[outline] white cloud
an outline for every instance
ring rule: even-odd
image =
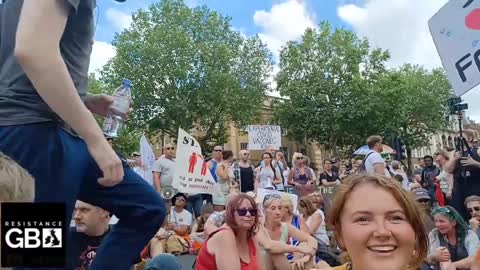
[[[127,28],[131,25],[132,21],[132,15],[126,13],[114,8],[109,8],[106,12],[106,17],[109,23],[114,26],[116,31],[120,32]]]
[[[89,72],[95,72],[98,76],[98,71],[112,58],[116,55],[116,50],[114,46],[110,44],[105,42],[95,41],[92,52],[91,57]]]
[[[397,67],[405,63],[410,63],[422,65],[428,68],[441,67],[441,62],[430,34],[428,26],[428,20],[449,0],[364,0],[363,3],[351,3],[338,6],[338,14],[341,19],[352,26],[355,32],[361,36],[368,38],[372,46],[378,47],[389,50],[391,54],[391,59],[388,63],[390,67]],[[471,105],[466,115],[480,122],[480,107],[475,105],[480,102],[480,89],[473,89],[470,93],[464,94],[463,99]]]
[[[299,39],[306,29],[315,27],[313,15],[309,14],[305,1],[297,0],[289,0],[273,5],[270,11],[260,10],[256,11],[253,18],[256,25],[262,28],[262,32],[258,35],[264,41],[277,59],[281,48],[287,41]]]

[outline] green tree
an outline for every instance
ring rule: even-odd
[[[382,116],[385,120],[382,125],[387,134],[398,135],[403,139],[407,146],[408,162],[408,167],[412,169],[411,156],[411,150],[420,147],[429,146],[429,140],[433,134],[447,127],[448,123],[444,117],[448,107],[447,100],[452,94],[450,85],[442,69],[436,69],[429,71],[421,67],[407,64],[399,68],[392,70],[380,80],[377,86],[372,92],[371,98],[372,104],[370,108],[372,112],[377,111],[382,112]]]
[[[230,19],[210,10],[205,6],[191,9],[180,0],[164,0],[134,14],[131,27],[115,37],[113,44],[117,49],[117,56],[109,62],[102,72],[102,80],[110,86],[117,85],[124,77],[133,80],[134,113],[132,115],[132,124],[138,128],[157,133],[161,131],[175,137],[179,127],[188,130],[196,129],[195,135],[204,149],[208,151],[208,145],[214,143],[223,143],[229,139],[225,131],[232,122],[238,126],[252,123],[257,115],[268,87],[267,79],[272,67],[271,56],[268,50],[258,37],[247,38],[232,29]]]
[[[377,130],[375,125],[364,125],[369,117],[362,107],[369,106],[369,88],[381,78],[385,72],[385,62],[389,57],[388,52],[377,49],[372,49],[366,39],[359,39],[353,32],[342,29],[332,30],[330,24],[322,23],[318,29],[307,29],[300,42],[289,42],[283,49],[280,55],[280,70],[277,76],[277,83],[280,94],[288,99],[277,107],[276,118],[283,128],[287,128],[291,137],[298,141],[310,140],[330,146],[335,156],[339,147],[352,146],[364,141],[366,135]]]

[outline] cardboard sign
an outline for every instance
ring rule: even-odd
[[[174,188],[183,193],[196,194],[213,194],[215,190],[215,182],[202,155],[200,144],[190,134],[179,128],[177,151],[177,156],[175,164],[175,172],[172,184]]]
[[[280,126],[262,125],[252,125],[247,126],[246,130],[248,133],[248,150],[265,150],[267,147],[272,146],[278,150],[281,146],[281,130]]]
[[[470,0],[457,0],[455,1],[448,1],[429,21],[429,25],[430,31],[445,70],[456,95],[461,96],[480,83],[480,1]]]

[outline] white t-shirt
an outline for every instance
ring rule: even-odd
[[[174,224],[176,226],[183,226],[181,225],[191,226],[192,224],[193,218],[192,214],[188,211],[184,209],[183,210],[181,213],[177,213],[172,206],[169,217],[169,222],[170,224]]]
[[[385,161],[379,153],[373,150],[370,150],[367,154],[368,156],[366,160],[365,161],[365,167],[367,174],[375,174],[375,172],[374,165],[380,163],[384,165],[385,167],[385,176],[390,177],[390,172],[389,174],[387,167],[386,169],[386,165]]]
[[[319,214],[322,218],[322,222],[313,235],[317,240],[321,240],[324,243],[328,245],[329,245],[329,240],[328,235],[326,229],[325,216],[322,210],[318,209],[319,210],[316,210],[315,214]],[[313,215],[309,217],[308,217],[306,221],[306,223],[309,227],[311,224]]]

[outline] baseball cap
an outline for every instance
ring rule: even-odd
[[[137,152],[133,152],[132,155],[133,156],[142,156]]]
[[[414,192],[416,200],[426,199],[430,200],[431,199],[429,193],[426,189],[421,188],[414,191]]]

